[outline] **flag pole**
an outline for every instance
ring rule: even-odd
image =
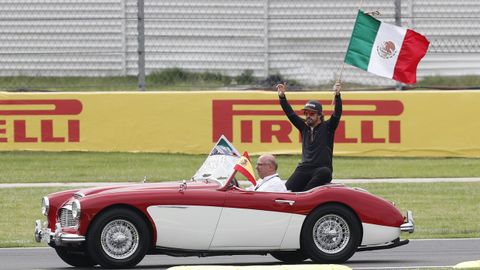
[[[361,8],[363,4],[364,0],[360,0],[358,9],[362,9]]]
[[[344,70],[345,64],[345,62],[343,62],[338,76],[336,81],[337,83],[341,82],[342,75]]]
[[[343,73],[345,66],[345,61],[342,61],[342,65],[341,66],[340,71],[337,77],[336,83],[341,83],[341,81]],[[365,0],[360,0],[358,7],[358,10],[360,10],[363,5],[364,1]],[[335,103],[335,95],[333,99],[331,105],[334,105]],[[345,53],[343,58],[345,58],[346,51]]]

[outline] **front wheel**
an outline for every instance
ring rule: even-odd
[[[355,252],[360,244],[361,238],[361,225],[356,216],[351,210],[341,205],[332,204],[319,207],[310,214],[306,219],[302,229],[301,238],[302,250],[314,261],[320,263],[342,263],[348,260]]]
[[[97,264],[89,255],[82,251],[70,250],[64,247],[59,246],[54,248],[58,256],[66,263],[72,266],[79,267],[91,267],[96,265]]]
[[[100,214],[100,216],[93,221],[88,232],[87,243],[89,253],[94,260],[103,267],[108,268],[129,268],[134,266],[142,260],[148,250],[150,239],[150,235],[148,226],[143,217],[132,210],[123,208],[112,209]]]
[[[270,254],[276,259],[283,262],[290,263],[299,263],[309,258],[305,255],[304,255],[302,251],[298,250],[296,251],[281,251],[271,252]]]

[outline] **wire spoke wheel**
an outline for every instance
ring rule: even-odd
[[[133,254],[137,250],[139,243],[139,236],[138,232],[136,228],[131,222],[124,220],[113,220],[106,225],[103,229],[101,233],[101,245],[104,252],[109,256],[115,259],[123,259],[127,258]]]
[[[318,220],[315,224],[313,228],[313,238],[316,245],[318,249],[327,254],[335,254],[343,250],[347,245],[350,239],[350,231],[349,227],[347,223],[344,219],[337,215],[330,214],[324,216]]]
[[[332,203],[321,206],[312,211],[305,220],[301,234],[301,251],[315,262],[320,263],[343,263],[349,259],[355,252],[360,244],[361,240],[362,229],[361,224],[354,212],[350,209],[342,205]]]
[[[143,259],[149,248],[151,239],[150,234],[150,229],[147,222],[142,214],[131,209],[120,207],[115,207],[104,211],[97,215],[91,224],[87,236],[87,250],[90,256],[99,264],[105,268],[129,268],[133,267]]]

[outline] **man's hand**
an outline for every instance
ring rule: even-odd
[[[340,82],[336,82],[333,87],[334,92],[335,90],[335,95],[339,95],[341,90],[341,84]]]
[[[279,83],[281,84],[277,84],[276,86],[278,94],[278,96],[283,98],[285,95],[286,88],[286,84],[285,84]]]

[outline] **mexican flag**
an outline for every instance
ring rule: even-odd
[[[377,75],[393,79],[408,84],[412,84],[416,82],[416,70],[419,62],[425,56],[430,42],[422,35],[412,30],[381,22],[359,10],[349,45],[344,62],[352,65]]]

